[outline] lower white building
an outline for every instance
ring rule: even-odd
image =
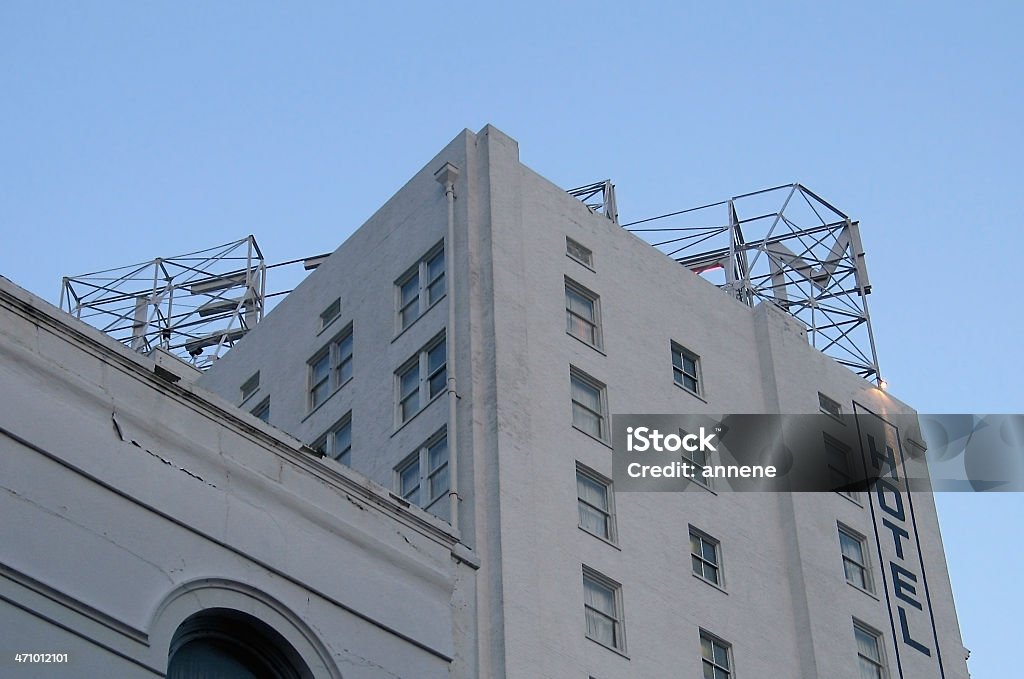
[[[0,591],[0,677],[249,677],[356,678],[469,676],[461,630],[472,628],[476,560],[442,520],[391,498],[387,491],[332,460],[322,460],[295,440],[189,383],[191,368],[171,357],[144,358],[0,278]]]

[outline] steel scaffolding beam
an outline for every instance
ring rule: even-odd
[[[807,327],[809,343],[864,378],[881,382],[867,299],[871,289],[857,222],[797,182],[737,196],[724,201],[624,224],[624,228],[639,235],[684,266],[717,284],[720,288],[749,307],[766,301],[790,313]]]
[[[147,354],[159,346],[202,369],[206,368],[263,318],[265,310],[266,263],[254,237],[250,235],[244,239],[195,252],[63,279],[60,303],[62,309],[98,328],[136,351]]]

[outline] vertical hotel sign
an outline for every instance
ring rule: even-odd
[[[908,491],[908,462],[899,427],[854,402],[860,448],[866,477],[872,481],[869,487],[870,506],[886,601],[889,613],[895,658],[889,665],[900,678],[931,676],[945,678],[913,504],[913,497]]]

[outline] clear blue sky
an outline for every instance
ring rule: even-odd
[[[492,123],[520,141],[523,162],[566,188],[609,177],[617,184],[621,221],[638,219],[781,183],[800,181],[861,222],[874,290],[870,300],[882,369],[894,394],[924,412],[1024,412],[1019,254],[1024,251],[1021,191],[1024,124],[1022,10],[1020,3],[730,3],[727,9],[687,3],[518,2],[496,9],[463,2],[423,3],[68,3],[4,0],[0,16],[0,274],[56,303],[61,276],[166,256],[255,234],[271,263],[332,250],[459,130]],[[965,642],[973,651],[974,677],[1017,676],[1024,596],[1018,575],[1024,562],[1024,496],[940,496],[943,533]]]

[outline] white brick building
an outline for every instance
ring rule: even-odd
[[[259,371],[259,388],[242,407],[270,401],[269,422],[314,445],[342,425],[352,441],[344,459],[355,469],[446,519],[448,483],[460,499],[455,529],[479,559],[475,658],[477,677],[672,677],[717,670],[716,676],[822,676],[965,677],[966,668],[931,496],[914,496],[915,521],[930,603],[907,626],[911,641],[927,634],[928,655],[914,649],[890,614],[886,552],[869,541],[876,532],[871,501],[834,494],[613,493],[607,431],[610,413],[818,413],[820,392],[850,411],[855,401],[879,413],[913,411],[814,349],[799,322],[771,305],[744,306],[519,163],[516,142],[489,125],[476,134],[464,130],[199,381],[226,398],[242,401],[241,386]],[[714,576],[695,577],[691,551],[707,549]],[[451,401],[441,383],[452,375],[458,398]]]
[[[186,612],[161,605],[189,582],[247,582],[248,596],[210,605],[248,613],[272,628],[265,634],[315,677],[619,678],[628,677],[967,677],[967,671],[931,495],[913,497],[917,589],[893,589],[892,548],[881,545],[874,497],[825,493],[615,493],[609,432],[611,413],[814,413],[822,394],[850,411],[855,402],[882,413],[913,411],[809,346],[802,325],[772,305],[746,307],[519,163],[517,142],[489,125],[476,134],[464,130],[202,377],[195,386],[153,378],[153,366],[4,284],[5,313],[16,321],[3,324],[5,456],[7,543],[4,575],[3,631],[21,644],[43,637],[100,667],[145,667],[138,676],[161,675],[183,621],[207,608],[200,596]],[[40,479],[69,476],[80,522]],[[61,544],[42,545],[23,531],[27,524],[60,536]],[[61,427],[51,427],[40,403],[57,403]],[[68,543],[90,568],[58,560]],[[897,604],[907,598],[924,604],[899,620]],[[61,470],[29,471],[14,455]],[[294,436],[325,455],[322,460],[280,432]]]

